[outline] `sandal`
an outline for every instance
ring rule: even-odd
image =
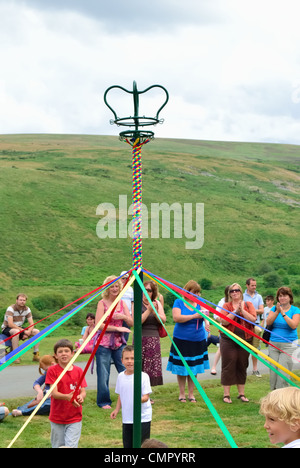
[[[249,401],[250,400],[246,397],[244,397],[246,396],[242,394],[237,397],[239,399],[244,403],[248,403]]]
[[[195,403],[196,403],[197,400],[194,398],[188,398],[189,401]]]
[[[223,398],[223,402],[227,404],[232,404],[232,402],[230,396],[231,395],[224,395]]]
[[[186,403],[186,398],[179,398],[178,401],[184,403]]]

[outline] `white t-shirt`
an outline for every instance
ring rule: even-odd
[[[300,439],[296,439],[298,440],[295,440],[288,444],[281,448],[300,448]]]
[[[4,330],[7,326],[8,328],[8,317],[12,317],[13,318],[13,322],[15,326],[22,327],[26,319],[28,319],[32,317],[32,315],[31,311],[29,307],[26,307],[26,309],[22,311],[17,310],[14,310],[13,306],[9,306],[6,311],[6,313],[4,317],[4,321],[2,325],[2,330]]]
[[[132,314],[132,302],[134,302],[134,292],[132,287],[129,287],[124,294],[123,293],[122,299],[126,304],[129,311],[130,315]]]
[[[122,422],[125,424],[133,424],[133,409],[134,379],[134,375],[126,375],[124,370],[123,372],[119,373],[117,379],[115,393],[119,394],[121,402],[122,408]],[[152,406],[149,398],[148,401],[142,404],[141,411],[141,422],[147,422],[151,421],[152,417]],[[146,373],[142,372],[142,395],[148,394],[152,393],[149,376]]]

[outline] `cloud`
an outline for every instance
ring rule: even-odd
[[[114,0],[114,2],[104,2],[97,0],[52,0],[48,2],[42,2],[39,0],[23,0],[23,4],[43,11],[48,10],[54,12],[77,12],[81,15],[91,18],[104,24],[107,30],[118,35],[124,32],[133,31],[141,33],[147,33],[160,30],[181,27],[183,23],[189,25],[198,24],[206,24],[221,20],[222,16],[219,12],[221,2],[218,0],[214,0],[214,7],[209,0],[202,0],[200,3],[193,0],[187,0],[183,3],[178,0],[154,0],[142,3],[138,0]]]
[[[170,94],[170,100],[160,116],[166,121],[154,128],[156,137],[185,138],[242,141],[263,141],[300,143],[299,113],[300,109],[300,54],[299,47],[300,35],[294,1],[222,1],[153,1],[143,5],[135,0],[110,2],[67,0],[44,2],[33,0],[14,1],[0,0],[0,35],[2,72],[0,78],[0,124],[2,133],[56,133],[118,134],[120,129],[109,124],[112,114],[102,101],[105,90],[112,85],[120,85],[131,91],[134,79],[140,91],[156,83],[164,86]],[[157,93],[140,96],[140,114],[156,113],[162,97]],[[119,116],[131,115],[133,107],[131,96],[119,94],[111,96]]]

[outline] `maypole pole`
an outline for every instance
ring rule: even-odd
[[[136,83],[134,80],[132,92],[120,86],[112,86],[105,91],[104,98],[104,102],[114,114],[114,118],[110,122],[119,126],[134,127],[134,129],[124,131],[119,134],[121,140],[127,142],[132,148],[132,192],[133,214],[133,242],[132,246],[133,264],[133,271],[142,268],[142,163],[141,152],[142,146],[154,138],[154,132],[142,130],[138,128],[163,123],[163,120],[159,119],[159,114],[168,101],[169,97],[167,90],[163,87],[159,85],[153,85],[142,91],[138,91]],[[135,358],[134,363],[134,404],[133,427],[133,448],[140,448],[141,444],[141,384],[142,362],[142,324],[141,320],[142,312],[142,290],[137,281],[134,281],[134,354]],[[133,95],[134,108],[134,112],[133,116],[119,118],[113,108],[107,103],[107,93],[116,88]],[[159,88],[165,92],[165,100],[163,104],[157,112],[155,117],[151,117],[139,116],[139,96],[154,88]],[[141,281],[143,281],[143,274],[141,270],[139,274]]]

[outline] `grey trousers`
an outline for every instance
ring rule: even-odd
[[[280,349],[279,350],[269,345],[269,357],[290,371],[292,371],[293,365],[293,359],[290,357],[296,349],[296,347],[293,343],[275,342],[270,342],[275,346]],[[276,389],[286,387],[290,384],[283,378],[274,372],[270,370],[270,387],[271,391]],[[290,375],[283,373],[285,372],[278,368],[279,372],[280,372],[287,376],[287,378],[291,379]],[[284,351],[285,353],[281,352]]]
[[[80,422],[69,424],[57,424],[50,421],[51,427],[51,442],[52,448],[66,447],[77,448],[80,438],[81,434],[82,422]]]

